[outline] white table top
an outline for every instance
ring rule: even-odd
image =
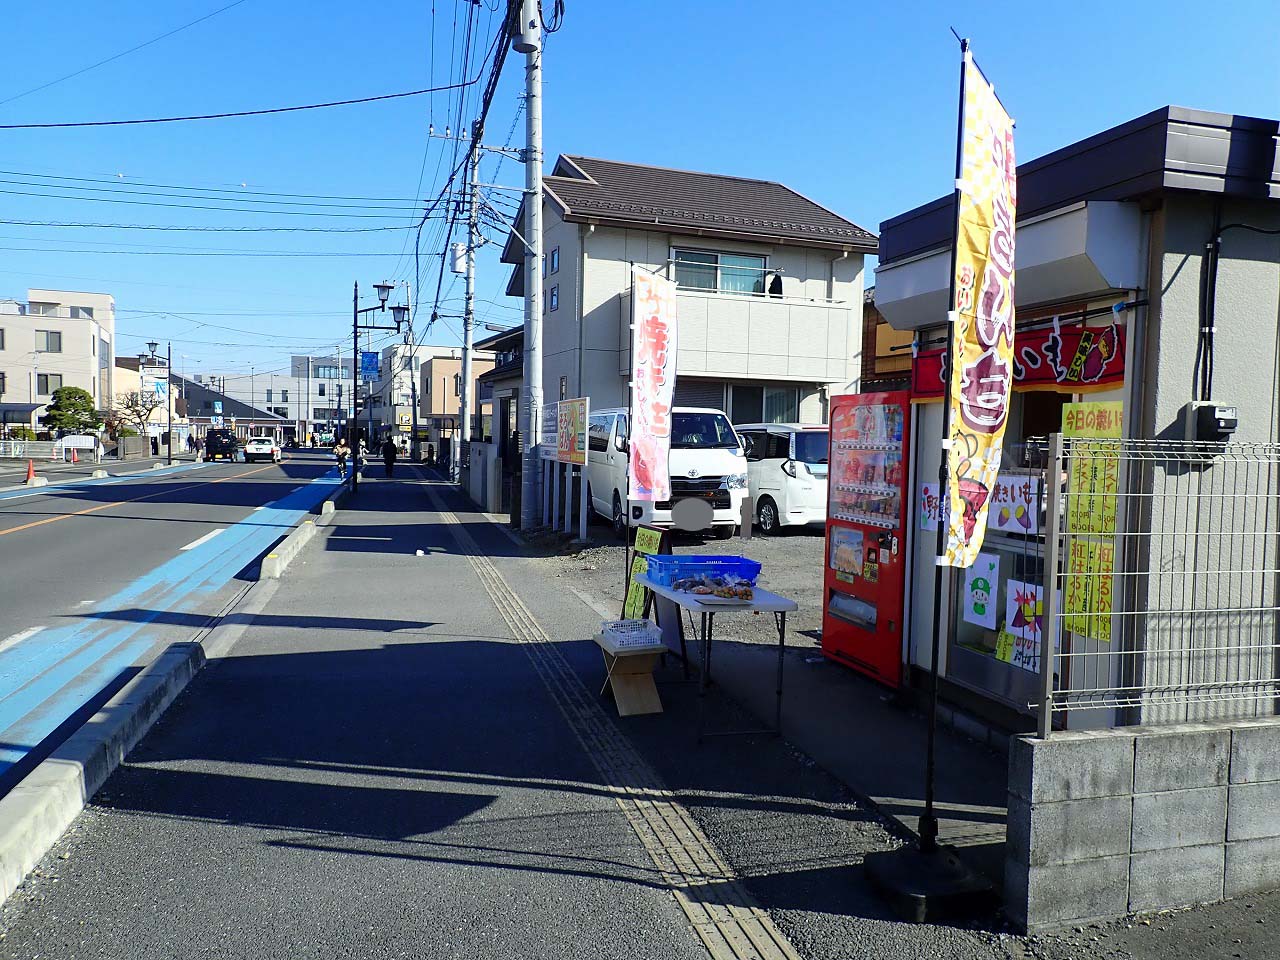
[[[702,603],[702,596],[684,591],[674,590],[670,587],[654,583],[645,576],[641,575],[635,578],[635,582],[644,587],[684,608],[698,613],[743,612],[757,611],[766,612],[792,612],[798,609],[797,602],[758,587],[753,590],[753,600],[737,604],[713,603]]]

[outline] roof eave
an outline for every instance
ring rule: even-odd
[[[791,237],[765,231],[755,232],[728,229],[686,221],[672,221],[635,217],[593,210],[589,212],[576,212],[571,209],[563,216],[567,222],[588,223],[611,226],[632,227],[643,227],[650,230],[746,241],[765,242],[873,254],[878,251],[879,244],[877,239],[846,238]]]

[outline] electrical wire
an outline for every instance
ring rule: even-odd
[[[35,197],[65,201],[137,205],[174,209],[187,209],[242,214],[255,214],[275,216],[299,216],[325,218],[403,220],[403,214],[385,213],[344,213],[295,210],[276,210],[253,208],[224,207],[194,204],[168,203],[151,200],[137,200],[100,197],[80,197],[0,188],[0,194]]]
[[[43,179],[86,183],[111,184],[123,187],[140,187],[196,193],[228,193],[238,195],[230,199],[236,199],[243,194],[252,197],[279,197],[309,200],[334,200],[361,201],[369,203],[403,203],[415,206],[421,202],[419,197],[373,197],[326,194],[299,194],[274,191],[253,190],[241,187],[232,188],[210,187],[146,182],[129,180],[121,175],[114,176],[82,177],[13,170],[0,170],[0,176]],[[56,188],[57,184],[31,184]],[[215,198],[197,197],[197,199],[211,199]]]
[[[216,226],[127,224],[112,223],[0,219],[0,224],[58,228],[86,228],[142,230],[184,232],[248,233],[261,232],[365,233],[403,230],[412,228],[403,226],[331,227],[302,226],[274,227],[240,227]]]
[[[246,2],[246,0],[234,0],[234,1],[207,14],[126,50],[65,75],[4,99],[0,101],[1,106],[68,80],[115,61],[201,23]]]
[[[478,82],[478,77],[447,85],[359,98],[291,106],[200,115],[189,115],[154,118],[138,118],[118,120],[11,124],[0,124],[0,130],[55,129],[82,128],[156,124],[236,118],[270,115],[354,105],[419,96],[457,89],[463,89]]]

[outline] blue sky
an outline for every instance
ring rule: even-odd
[[[1010,3],[973,4],[813,2],[799,6],[720,0],[631,3],[567,0],[565,21],[545,52],[544,123],[548,168],[559,151],[780,180],[866,227],[947,191],[953,174],[958,50],[948,26],[971,38],[976,56],[1018,122],[1017,154],[1024,161],[1168,103],[1259,116],[1280,116],[1274,1]],[[247,191],[409,199],[434,196],[450,163],[451,143],[424,138],[428,121],[441,128],[457,113],[457,93],[272,117],[105,129],[0,131],[0,219],[200,226],[408,224],[411,214],[394,210],[388,220],[263,216]],[[404,229],[371,233],[239,233],[50,228],[0,223],[0,296],[23,298],[28,285],[111,292],[118,302],[119,353],[136,353],[146,338],[174,338],[175,364],[185,353],[188,372],[279,368],[289,353],[319,352],[349,336],[351,282],[413,277]],[[459,75],[468,0],[395,0],[366,4],[246,0],[200,24],[78,77],[0,105],[0,123],[106,119],[230,111],[358,97],[441,84]],[[225,6],[230,0],[156,4],[147,0],[11,5],[0,101],[93,63]],[[30,192],[66,194],[67,181],[41,181],[30,174],[228,189],[241,210],[229,213],[29,196]],[[493,244],[482,252],[479,274],[482,321],[516,322],[520,304],[501,295],[508,275]],[[522,57],[512,53],[489,122],[486,142],[506,141],[522,89]],[[325,252],[333,257],[160,256],[160,246],[184,251]],[[435,292],[439,238],[427,230],[422,272],[428,298]],[[521,184],[519,164],[488,160],[482,178]],[[476,33],[487,42],[498,24],[488,0],[476,7]],[[458,344],[457,320],[445,319],[425,336],[428,343]],[[444,313],[461,312],[461,286],[446,272]],[[65,251],[128,250],[127,255]],[[474,89],[463,115],[474,115]]]

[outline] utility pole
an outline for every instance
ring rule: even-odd
[[[468,193],[469,203],[468,231],[465,273],[465,305],[463,323],[463,343],[461,364],[460,409],[461,442],[466,445],[471,439],[473,334],[475,318],[475,263],[478,240],[478,173],[480,153],[480,141],[483,131],[477,120],[473,127],[468,159],[469,175]],[[461,476],[456,464],[454,470],[455,477]]]
[[[526,206],[525,299],[524,327],[525,357],[521,412],[521,433],[523,441],[521,496],[521,529],[529,529],[537,525],[539,518],[540,441],[542,396],[542,316],[543,300],[542,255],[543,242],[542,219],[542,156],[541,67],[542,40],[541,17],[537,0],[522,0],[520,15],[512,41],[513,49],[526,55],[526,146],[524,159],[526,178],[525,202]]]
[[[351,393],[352,415],[347,419],[346,441],[351,450],[350,454],[352,465],[351,489],[353,494],[358,490],[359,472],[358,444],[355,438],[354,426],[357,420],[355,410],[359,372],[359,352],[358,333],[359,329],[358,282],[356,280],[353,291],[353,381]]]

